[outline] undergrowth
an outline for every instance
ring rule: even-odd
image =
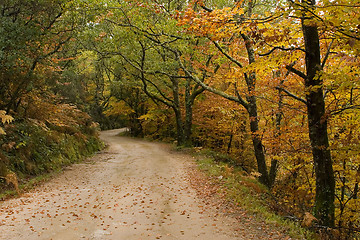
[[[53,171],[55,172],[45,173],[34,177],[34,176],[27,179],[21,179],[22,185],[21,183],[19,187],[22,193],[28,191],[38,185],[48,180],[55,174],[59,172],[60,171]],[[8,186],[2,186],[0,193],[0,201],[5,200],[14,197],[16,197],[18,193],[13,189]]]
[[[204,151],[196,154],[197,163],[200,170],[204,172],[212,179],[221,185],[227,199],[227,200],[254,215],[260,220],[264,220],[268,224],[285,229],[286,231],[292,239],[316,239],[315,234],[308,230],[300,226],[300,223],[287,219],[283,216],[277,215],[272,208],[272,206],[276,205],[268,189],[257,181],[256,177],[248,173],[240,166],[234,166],[232,161],[229,157],[221,155],[221,156],[213,152]]]
[[[14,186],[18,184],[20,191],[25,191],[37,183],[48,179],[54,172],[58,172],[64,167],[70,164],[78,162],[103,148],[103,144],[98,137],[94,127],[86,126],[70,129],[59,129],[54,127],[42,126],[26,120],[16,122],[7,128],[7,134],[0,137],[0,199],[15,195]],[[16,174],[17,182],[8,182],[6,178],[10,174]]]

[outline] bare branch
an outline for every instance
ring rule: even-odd
[[[288,65],[287,64],[286,69],[302,78],[305,80],[307,79],[307,77],[304,73],[299,70],[296,69],[290,65]]]
[[[248,103],[239,96],[240,97],[234,97],[236,96],[229,95],[222,91],[216,89],[209,86],[203,82],[196,76],[191,73],[184,65],[182,61],[178,52],[175,52],[178,63],[179,61],[180,66],[186,74],[190,76],[192,79],[206,90],[232,101],[236,102],[240,104],[245,108],[248,109]]]
[[[201,9],[202,7],[205,11],[210,12],[214,11],[213,10],[209,8],[205,7],[207,6],[201,5]]]
[[[336,115],[341,113],[347,110],[358,110],[360,109],[360,105],[352,105],[350,106],[345,106],[339,109],[338,109],[331,111],[330,112],[331,115]]]
[[[276,89],[282,91],[287,94],[287,96],[291,97],[305,104],[307,104],[307,101],[306,100],[301,98],[302,97],[299,97],[294,94],[283,88],[277,87],[275,87]]]
[[[299,50],[305,52],[305,50],[301,48],[297,48],[293,47],[289,48],[279,47],[274,47],[268,52],[263,54],[259,53],[259,56],[265,56],[269,55],[273,52],[278,49],[284,51],[288,51]]]
[[[327,51],[322,62],[321,66],[323,69],[325,65],[330,53],[332,52],[330,51],[333,43],[335,39],[333,39],[327,49]]]
[[[231,61],[241,68],[243,68],[242,64],[238,61],[232,57],[227,53],[224,50],[216,41],[212,41],[214,44],[223,55]]]

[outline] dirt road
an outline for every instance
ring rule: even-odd
[[[140,140],[115,136],[120,130],[102,131],[101,138],[109,144],[109,148],[84,163],[73,165],[64,172],[47,183],[16,199],[12,199],[0,204],[0,239],[57,239],[61,240],[80,239],[103,239],[126,240],[153,239],[182,239],[186,240],[197,239],[211,240],[244,239],[250,239],[244,234],[237,233],[232,229],[236,222],[229,217],[215,215],[214,210],[205,208],[194,190],[190,186],[187,172],[189,165],[194,164],[184,155],[171,153],[164,145]]]

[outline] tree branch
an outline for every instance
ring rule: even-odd
[[[293,94],[287,90],[283,88],[279,87],[275,87],[276,89],[282,91],[287,94],[287,96],[291,97],[305,104],[307,104],[307,102],[304,98],[303,100],[302,98],[297,96]]]
[[[330,51],[333,43],[335,39],[332,39],[332,40],[330,44],[327,49],[327,51],[325,55],[321,65],[322,69],[323,69],[325,65],[330,53],[332,52]]]
[[[186,74],[190,76],[192,79],[206,90],[232,101],[236,102],[240,104],[245,108],[248,109],[248,103],[244,100],[241,98],[226,94],[225,92],[218,90],[209,86],[203,82],[196,76],[191,73],[184,65],[180,57],[179,53],[175,51],[175,53],[178,63],[179,61],[180,66]]]
[[[260,52],[259,55],[260,56],[265,56],[269,55],[273,52],[278,49],[284,51],[288,51],[299,50],[305,52],[305,50],[301,48],[297,48],[291,47],[293,48],[287,48],[281,47],[275,46],[277,47],[273,47],[269,52],[261,54]]]
[[[231,61],[241,68],[243,68],[242,64],[238,61],[232,57],[227,53],[223,50],[223,49],[216,41],[212,41],[214,44],[223,55]]]
[[[305,80],[307,79],[307,77],[304,73],[299,70],[296,69],[290,65],[288,65],[287,64],[286,69],[302,78]]]

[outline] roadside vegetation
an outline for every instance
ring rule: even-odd
[[[79,77],[67,67],[72,56],[72,40],[80,29],[80,19],[75,21],[65,1],[27,1],[6,0],[0,2],[0,136],[0,193],[14,189],[20,194],[23,187],[47,174],[51,173],[94,153],[103,147],[97,135],[98,126],[86,111],[90,113],[94,107],[88,107],[81,105],[86,97],[92,97],[90,92],[85,96],[84,90],[85,85],[79,82]],[[69,87],[68,81],[72,81],[73,86]]]
[[[207,176],[206,181],[216,185],[216,196],[226,199],[230,206],[228,212],[236,215],[237,212],[245,211],[247,215],[253,216],[256,220],[265,222],[279,231],[282,231],[287,234],[293,239],[320,239],[320,236],[318,236],[310,229],[311,219],[298,219],[290,212],[286,212],[269,190],[263,185],[259,183],[254,175],[248,174],[240,167],[233,164],[235,162],[229,161],[232,158],[227,155],[217,153],[207,150],[201,150],[193,153],[197,163],[198,168]]]
[[[47,0],[35,1],[5,0],[0,3],[0,153],[1,185],[16,184],[14,179],[22,179],[54,170],[98,149],[100,145],[96,137],[94,120],[103,129],[127,127],[133,136],[173,142],[180,147],[190,147],[210,149],[221,154],[213,154],[216,161],[225,162],[241,170],[233,175],[255,177],[272,197],[264,202],[275,200],[282,209],[276,211],[296,219],[310,219],[309,227],[324,238],[359,239],[360,225],[360,199],[359,195],[360,173],[360,60],[360,42],[359,1],[348,0],[276,1],[271,0],[243,1],[217,0],[131,0],[117,1]],[[242,183],[248,182],[235,178]]]
[[[23,191],[23,188],[27,189],[38,181],[42,180],[53,173],[61,170],[66,166],[82,160],[86,157],[91,155],[103,148],[103,144],[98,137],[97,133],[98,129],[96,124],[92,123],[90,117],[81,112],[83,119],[78,119],[78,126],[57,126],[53,125],[48,127],[45,123],[31,119],[17,120],[5,127],[6,135],[0,136],[0,155],[1,159],[0,164],[0,196],[1,198],[13,195],[15,190],[19,196]]]

